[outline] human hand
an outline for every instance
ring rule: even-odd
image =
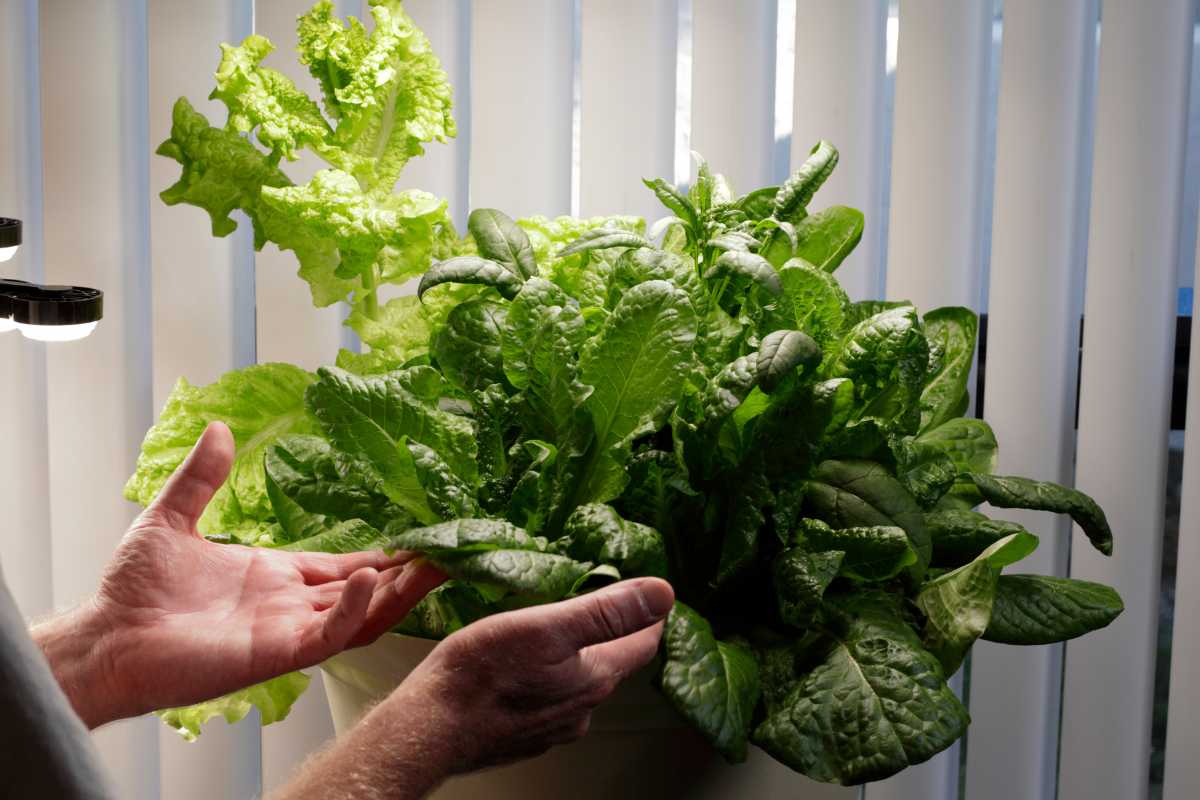
[[[439,644],[406,680],[333,747],[316,757],[276,796],[279,800],[423,797],[448,776],[537,755],[557,744],[573,741],[587,733],[592,710],[615,690],[617,684],[653,659],[674,597],[670,584],[657,578],[624,581],[578,598],[491,616],[460,630]]]
[[[208,542],[195,529],[200,515],[229,472],[234,453],[233,437],[225,425],[213,422],[155,500],[131,526],[106,571],[97,594],[73,612],[33,630],[76,711],[89,727],[156,709],[200,702],[287,672],[317,664],[344,649],[367,644],[396,624],[422,597],[446,578],[437,569],[405,552],[389,557],[380,551],[345,554],[299,553]]]

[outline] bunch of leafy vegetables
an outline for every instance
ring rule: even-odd
[[[202,520],[202,532],[245,545],[340,552],[382,547],[418,550],[452,577],[403,621],[400,632],[436,639],[495,611],[566,597],[619,577],[654,575],[670,579],[678,598],[662,639],[661,686],[665,697],[731,761],[744,760],[750,742],[812,779],[852,784],[883,778],[944,750],[966,731],[967,713],[947,684],[977,638],[1019,645],[1058,642],[1106,626],[1123,608],[1110,587],[1055,577],[1001,574],[1038,545],[1033,533],[974,511],[980,503],[1069,514],[1101,553],[1112,554],[1112,535],[1100,507],[1079,491],[1023,478],[994,476],[997,442],[985,421],[965,417],[977,322],[966,308],[938,308],[921,315],[910,303],[849,300],[833,274],[862,236],[863,215],[847,207],[808,211],[814,194],[837,164],[837,151],[824,141],[785,183],[738,195],[703,163],[687,194],[662,180],[645,181],[671,213],[649,231],[633,218],[513,220],[496,210],[476,209],[461,240],[446,217],[445,203],[420,191],[392,192],[400,169],[428,141],[452,135],[449,86],[424,37],[394,1],[373,2],[374,32],[335,20],[326,1],[300,19],[300,57],[321,84],[325,112],[282,75],[258,64],[271,45],[259,36],[225,49],[214,94],[230,108],[227,125],[217,129],[180,99],[171,138],[158,150],[183,164],[183,176],[162,198],[207,209],[217,236],[231,232],[234,208],[250,217],[257,239],[295,252],[318,305],[349,298],[349,323],[369,347],[313,374],[286,364],[263,364],[230,373],[209,387],[179,383],[146,441],[127,495],[148,503],[210,419],[227,421],[239,446],[233,472]],[[215,713],[235,720],[258,704],[266,721],[282,717],[306,679],[286,676],[207,704],[162,713],[187,736]],[[292,185],[277,165],[306,147],[332,164],[305,185]],[[419,294],[378,305],[376,288],[420,274]]]

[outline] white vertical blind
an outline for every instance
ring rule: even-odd
[[[921,310],[950,304],[977,308],[980,299],[981,261],[980,232],[988,57],[992,14],[990,2],[961,3],[956,0],[905,0],[900,9],[893,137],[888,256],[886,283],[888,298],[909,299]]]
[[[257,358],[259,362],[289,362],[310,370],[331,362],[343,340],[343,308],[337,305],[319,309],[313,307],[308,284],[297,277],[298,265],[292,252],[282,252],[273,244],[268,244],[255,257],[257,324],[256,328]],[[314,4],[308,0],[257,0],[254,4],[254,32],[266,36],[275,44],[275,50],[263,62],[291,78],[299,87],[316,99],[320,96],[319,87],[296,57],[297,38],[296,23],[298,17]],[[281,161],[280,167],[296,184],[306,181],[318,170],[329,166],[306,149],[295,162]]]
[[[900,8],[893,141],[886,297],[910,300],[923,310],[945,305],[979,306],[981,280],[981,196],[984,184],[985,120],[992,3],[961,3],[956,0],[908,0]],[[958,790],[960,742],[928,762],[866,789],[867,800],[953,797]],[[958,692],[961,685],[961,674],[952,684]]]
[[[46,404],[45,345],[27,341],[13,331],[0,335],[0,363],[5,371],[0,383],[0,454],[0,504],[8,518],[0,530],[0,561],[6,582],[20,610],[29,616],[47,613],[53,607],[51,565]],[[0,117],[0,216],[22,219],[24,243],[14,259],[0,265],[0,276],[35,281],[42,279],[42,200],[40,95],[33,87],[39,86],[38,15],[36,0],[0,4],[0,30],[13,32],[0,40],[0,108],[7,110]]]
[[[796,33],[791,168],[800,166],[817,140],[827,139],[837,146],[841,155],[837,169],[820,191],[820,205],[846,205],[861,209],[866,217],[862,242],[838,269],[837,277],[853,300],[879,297],[882,287],[883,228],[885,174],[883,160],[883,144],[887,120],[884,106],[887,0],[797,0],[795,20]]]
[[[146,12],[145,2],[42,3],[41,7],[41,81],[44,196],[45,277],[50,281],[102,286],[105,290],[105,322],[88,339],[47,350],[47,397],[53,597],[56,608],[67,608],[95,589],[101,571],[137,509],[122,498],[122,485],[135,459],[142,436],[152,421],[150,338]],[[157,797],[157,722],[149,717],[109,725],[94,736],[123,798]]]
[[[1196,698],[1200,693],[1200,627],[1195,622],[1200,616],[1200,508],[1196,505],[1200,494],[1200,459],[1194,456],[1200,452],[1200,380],[1192,380],[1193,376],[1200,375],[1200,348],[1193,338],[1189,371],[1187,419],[1192,421],[1185,434],[1185,453],[1181,493],[1182,499],[1176,569],[1173,633],[1163,792],[1163,800],[1190,800],[1200,795],[1200,760],[1195,756],[1200,749],[1200,716],[1194,712]],[[1194,267],[1200,273],[1200,241]]]
[[[1146,797],[1165,486],[1166,446],[1175,303],[1176,264],[1194,6],[1190,0],[1165,0],[1152,4],[1105,4],[1100,44],[1081,385],[1076,483],[1105,507],[1117,539],[1114,558],[1105,559],[1076,537],[1071,556],[1071,575],[1114,585],[1123,596],[1127,610],[1104,633],[1067,644],[1059,795],[1063,800]]]
[[[156,195],[179,179],[180,167],[174,160],[155,156],[150,159],[150,207],[152,274],[153,409],[161,410],[174,383],[181,375],[197,386],[214,382],[226,371],[253,361],[253,298],[246,304],[234,295],[246,285],[253,262],[252,230],[244,218],[232,236],[214,239],[207,213],[188,206],[167,207]],[[218,42],[238,42],[252,31],[252,0],[225,0],[207,5],[204,14],[188,13],[194,5],[186,0],[162,0],[149,4],[149,144],[152,149],[170,136],[173,104],[183,95],[215,125],[223,125],[226,114],[221,102],[205,100],[212,89],[212,75],[219,57]],[[257,710],[237,725],[211,725],[196,743],[188,743],[170,729],[158,724],[161,796],[179,800],[206,800],[215,794],[246,799],[260,790],[260,726]],[[239,334],[251,341],[238,341]]]
[[[580,213],[585,216],[622,213],[643,216],[650,222],[665,215],[655,196],[641,183],[642,178],[662,177],[670,181],[674,175],[676,132],[676,56],[678,10],[676,0],[582,0],[581,104],[580,169]]]
[[[571,111],[573,81],[571,4],[562,0],[510,0],[504,3],[475,0],[471,14],[470,107],[470,207],[500,207],[513,217],[566,214],[570,211]]]
[[[690,146],[707,158],[714,170],[726,175],[738,195],[770,184],[773,177],[773,155],[774,119],[776,0],[756,0],[735,4],[717,0],[693,0],[691,80],[692,94]],[[664,208],[657,215],[664,216],[668,213]]]
[[[998,117],[996,178],[989,302],[986,415],[1001,444],[998,471],[1071,485],[1073,477],[1075,399],[1083,276],[1082,252],[1086,241],[1086,198],[1079,191],[1091,151],[1086,146],[1098,3],[1092,2],[1047,5],[1036,0],[1010,0],[1005,6]],[[972,652],[970,708],[975,719],[986,722],[970,728],[967,762],[967,796],[974,800],[1054,798],[1063,647],[1016,647],[979,642]],[[1060,575],[1066,573],[1070,520],[1033,512],[994,510],[995,516],[1017,521],[1041,536],[1040,548],[1013,571]]]

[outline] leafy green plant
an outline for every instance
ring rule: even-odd
[[[1121,599],[1108,587],[1060,578],[1001,573],[1038,546],[1033,533],[973,511],[981,503],[1070,514],[1098,550],[1111,555],[1113,538],[1100,507],[1075,489],[993,474],[997,443],[985,421],[965,417],[977,319],[967,308],[941,308],[922,315],[908,302],[850,301],[833,274],[861,237],[863,216],[851,208],[807,209],[839,157],[825,141],[785,183],[739,196],[703,162],[687,194],[660,179],[645,182],[672,214],[649,229],[632,218],[512,220],[498,210],[476,209],[461,240],[445,217],[445,204],[419,192],[390,193],[400,166],[427,140],[451,133],[448,89],[424,39],[394,2],[379,2],[374,33],[333,21],[326,2],[301,19],[301,57],[323,84],[325,114],[281,76],[256,65],[268,46],[255,38],[225,52],[216,93],[231,109],[226,128],[213,128],[180,100],[172,139],[159,150],[184,164],[184,178],[163,197],[208,209],[218,236],[232,229],[228,211],[239,207],[254,222],[257,238],[295,251],[318,304],[353,292],[350,323],[371,348],[312,374],[281,363],[236,370],[208,388],[180,383],[147,439],[127,493],[149,502],[209,419],[229,421],[239,446],[233,475],[201,522],[203,531],[245,544],[336,552],[381,547],[417,550],[454,578],[423,601],[398,630],[438,639],[489,613],[568,596],[622,577],[653,575],[670,579],[679,600],[664,629],[660,684],[666,699],[730,761],[744,760],[750,743],[814,779],[851,784],[883,778],[949,747],[967,729],[967,713],[946,683],[978,638],[1015,644],[1055,643],[1105,626],[1122,611]],[[292,187],[277,165],[307,146],[335,167]],[[244,696],[166,715],[189,726],[259,701]],[[377,304],[376,287],[422,273],[417,297]],[[267,154],[239,134],[253,130]]]

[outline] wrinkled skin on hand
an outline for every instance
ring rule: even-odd
[[[89,691],[73,692],[68,679],[67,692],[86,723],[93,726],[116,718],[209,699],[287,672],[317,664],[344,649],[368,644],[403,618],[422,597],[446,578],[434,568],[404,552],[389,556],[380,551],[340,555],[280,551],[207,542],[195,526],[209,500],[228,474],[234,453],[233,437],[225,425],[213,422],[162,491],[126,533],[95,597],[77,611],[83,627],[98,635],[96,670],[88,677]]]
[[[442,717],[450,721],[454,749],[450,772],[459,773],[535,756],[555,745],[577,740],[587,732],[592,710],[613,692],[620,682],[650,662],[657,651],[663,622],[673,603],[673,592],[667,582],[653,578],[625,581],[590,594],[562,602],[495,615],[468,626],[443,641],[407,679],[400,693],[417,692],[430,698]]]

